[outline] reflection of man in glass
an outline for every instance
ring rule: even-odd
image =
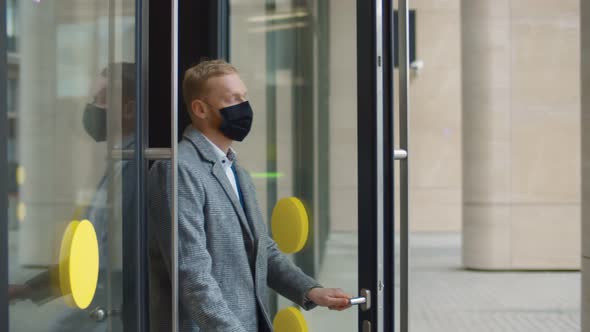
[[[242,141],[250,130],[253,118],[245,86],[234,67],[225,61],[205,61],[186,71],[183,84],[184,99],[192,121],[178,147],[178,161],[179,293],[180,307],[179,326],[182,331],[209,331],[240,332],[273,331],[266,303],[268,286],[308,310],[318,305],[341,311],[349,307],[349,296],[339,289],[323,288],[314,280],[305,274],[280,252],[276,244],[269,236],[255,196],[254,186],[247,172],[238,165],[235,152],[231,147],[232,141]],[[152,302],[155,306],[151,313],[153,331],[170,331],[170,311],[170,191],[170,161],[156,162],[150,172],[150,228],[155,241],[151,241],[152,271],[150,283]]]
[[[133,160],[113,160],[104,173],[86,210],[79,218],[90,220],[95,228],[98,240],[100,269],[97,289],[92,304],[85,310],[70,308],[60,314],[54,323],[49,323],[48,331],[106,331],[108,315],[120,315],[122,285],[121,246],[122,225],[119,218],[124,222],[135,222],[135,205],[136,199]],[[83,125],[87,134],[98,143],[107,141],[107,119],[113,129],[108,134],[114,149],[134,149],[135,109],[135,66],[131,63],[119,63],[111,65],[102,71],[93,84],[92,92],[93,100],[84,108]],[[59,288],[58,267],[55,266],[20,285],[11,285],[9,296],[11,300],[22,299],[30,299],[39,305],[45,303],[63,295]],[[122,330],[119,316],[112,320],[113,331]],[[116,109],[107,109],[108,92],[113,92],[111,105]]]

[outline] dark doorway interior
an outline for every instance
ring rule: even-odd
[[[169,125],[171,117],[170,107],[171,93],[170,81],[171,77],[171,7],[170,2],[162,1],[150,1],[149,34],[149,147],[170,147],[171,129]],[[202,1],[180,0],[179,5],[179,66],[178,85],[181,93],[183,74],[186,69],[204,59],[223,58],[227,59],[229,55],[228,47],[229,43],[228,10],[227,0],[210,0]],[[179,99],[178,131],[180,140],[183,130],[190,122],[180,94]]]

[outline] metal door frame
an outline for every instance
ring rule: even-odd
[[[394,156],[393,149],[394,126],[393,107],[393,6],[391,0],[357,0],[357,78],[358,108],[357,113],[358,131],[358,213],[359,289],[369,289],[372,294],[371,310],[365,311],[359,310],[358,331],[394,331],[394,307],[394,221],[393,192],[394,188],[393,169]]]
[[[357,41],[359,177],[371,181],[359,181],[359,258],[359,272],[359,290],[370,285],[377,285],[377,292],[372,289],[379,310],[359,314],[359,331],[395,331],[396,310],[399,312],[400,332],[409,331],[409,263],[409,162],[408,158],[409,136],[409,29],[410,18],[408,0],[399,0],[398,20],[394,19],[393,0],[357,0]],[[396,160],[400,168],[400,270],[400,309],[395,310],[395,181],[394,177]],[[399,149],[395,148],[394,82],[393,75],[396,54],[399,61]],[[374,327],[363,326],[363,320],[369,320]],[[365,241],[373,241],[375,245],[363,245]],[[396,35],[399,43],[394,42]]]
[[[6,96],[7,62],[6,7],[6,1],[2,1],[0,5],[0,214],[0,312],[0,330],[8,332],[9,326],[8,287],[9,278],[8,275],[8,218],[7,209],[8,205],[7,198],[8,193],[7,168],[7,101]]]
[[[409,199],[409,160],[408,156],[409,146],[409,72],[410,50],[410,14],[408,0],[399,0],[398,26],[392,28],[397,29],[398,41],[398,49],[393,51],[398,53],[399,65],[398,63],[399,73],[399,141],[400,150],[394,150],[394,159],[399,160],[400,176],[400,278],[400,332],[407,332],[409,329]]]
[[[135,213],[135,220],[126,220],[123,224],[123,234],[124,238],[122,251],[124,265],[123,274],[123,295],[122,318],[124,331],[149,331],[149,285],[148,254],[148,228],[146,208],[146,180],[147,172],[146,147],[145,122],[147,103],[147,54],[149,18],[149,2],[139,0],[135,0],[135,87],[136,102],[135,117],[135,131],[134,135],[135,145],[132,152],[133,160],[134,192],[136,196]],[[125,187],[122,194],[125,194]]]

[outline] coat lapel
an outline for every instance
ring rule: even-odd
[[[267,236],[266,232],[267,232],[262,215],[260,211],[256,197],[255,189],[248,173],[244,170],[236,163],[236,171],[242,192],[246,212],[248,219],[252,225],[251,228],[254,233],[255,243],[254,263],[255,275],[255,286],[258,292],[262,292],[263,288],[267,287],[266,280],[266,276],[259,275],[261,265],[257,263],[260,260],[265,260],[269,258],[265,257],[260,257],[261,252],[260,247],[261,246],[268,242],[260,239],[264,236]],[[272,325],[265,309],[263,312],[267,326],[272,326]],[[264,308],[263,302],[266,300],[258,298],[260,307]]]
[[[254,238],[251,232],[245,212],[240,203],[238,198],[235,193],[231,184],[228,179],[226,174],[213,149],[200,132],[192,126],[188,126],[182,135],[193,144],[202,157],[212,163],[213,165],[211,172],[217,180],[230,200],[246,235],[253,244],[254,242]]]
[[[259,215],[257,203],[255,197],[255,193],[251,182],[249,176],[246,171],[241,168],[236,162],[235,165],[237,176],[237,182],[238,180],[240,185],[244,202],[244,208],[247,218],[250,222],[250,227],[253,233],[253,236],[255,240],[256,256],[258,253],[258,249],[259,239],[263,230],[261,230],[258,221],[263,218]]]
[[[241,223],[250,240],[254,243],[253,233],[252,235],[250,228],[245,212],[240,203],[239,199],[236,195],[234,190],[228,179],[224,169],[219,163],[213,164],[212,172],[215,177],[218,181],[224,190],[226,194],[230,199],[235,211],[238,216]]]

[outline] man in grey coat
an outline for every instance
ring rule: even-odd
[[[350,296],[339,289],[324,288],[304,273],[280,252],[275,242],[270,238],[256,198],[255,188],[249,175],[237,162],[236,153],[231,147],[232,141],[243,141],[251,128],[253,113],[247,99],[247,89],[233,66],[221,60],[202,62],[186,71],[183,83],[184,100],[192,121],[178,147],[179,299],[179,330],[185,331],[255,332],[273,330],[266,303],[268,287],[308,310],[318,305],[340,310],[348,309]],[[152,238],[150,245],[150,282],[152,310],[151,327],[153,331],[170,331],[171,318],[170,245],[171,162],[161,161],[153,165],[149,177],[150,205],[150,230]]]

